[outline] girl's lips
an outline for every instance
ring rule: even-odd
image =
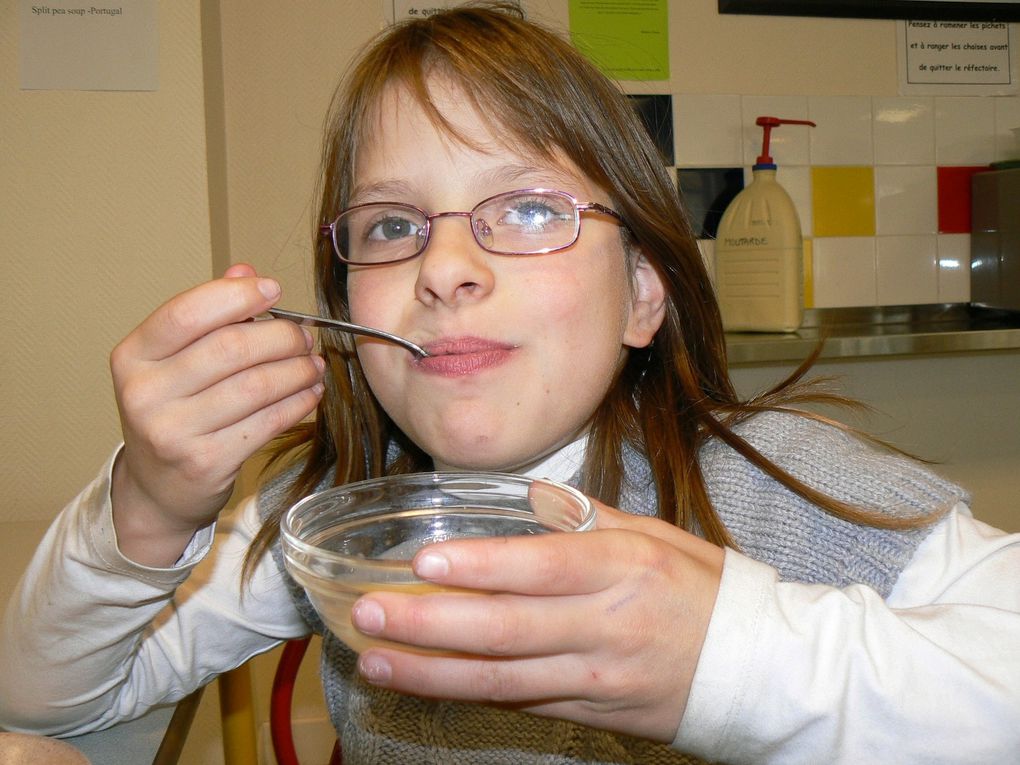
[[[433,373],[451,376],[460,376],[470,374],[499,365],[506,361],[516,347],[510,344],[474,337],[461,337],[457,338],[445,338],[431,342],[423,347],[430,355],[417,361],[418,368]]]

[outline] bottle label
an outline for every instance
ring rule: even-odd
[[[754,236],[744,236],[740,237],[723,237],[723,244],[728,247],[765,247],[769,246],[769,242],[768,237],[764,236],[760,237]]]

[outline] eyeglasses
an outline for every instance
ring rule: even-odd
[[[472,233],[479,246],[490,253],[505,255],[535,255],[555,252],[574,245],[580,235],[580,213],[591,211],[610,216],[622,222],[622,217],[612,209],[597,203],[581,204],[568,193],[551,189],[533,188],[502,193],[485,199],[468,212],[449,211],[430,214],[410,204],[383,202],[366,203],[346,208],[332,223],[319,227],[322,235],[330,235],[337,255],[345,263],[359,265],[381,265],[411,259],[423,252],[429,242],[432,221],[440,217],[453,216],[469,218]]]

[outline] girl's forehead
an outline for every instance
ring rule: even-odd
[[[494,151],[510,148],[527,153],[538,153],[537,143],[530,141],[511,126],[509,120],[503,121],[495,110],[478,103],[473,95],[456,83],[446,78],[431,76],[425,82],[425,91],[420,91],[403,82],[392,82],[384,87],[366,109],[361,124],[361,143],[370,145],[373,141],[391,139],[407,130],[413,134],[425,131],[438,134],[448,142],[466,145],[486,151]]]
[[[560,188],[575,194],[589,194],[595,186],[560,148],[547,149],[482,112],[459,87],[448,82],[429,80],[428,104],[407,86],[388,86],[365,113],[353,169],[352,194],[359,202],[368,189],[371,196],[389,197],[404,184],[414,188],[427,184],[454,183],[496,191],[539,186]]]

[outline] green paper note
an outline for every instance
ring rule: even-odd
[[[666,0],[569,0],[569,18],[571,39],[576,48],[591,60],[607,75],[617,80],[665,80],[669,78],[668,4]]]

